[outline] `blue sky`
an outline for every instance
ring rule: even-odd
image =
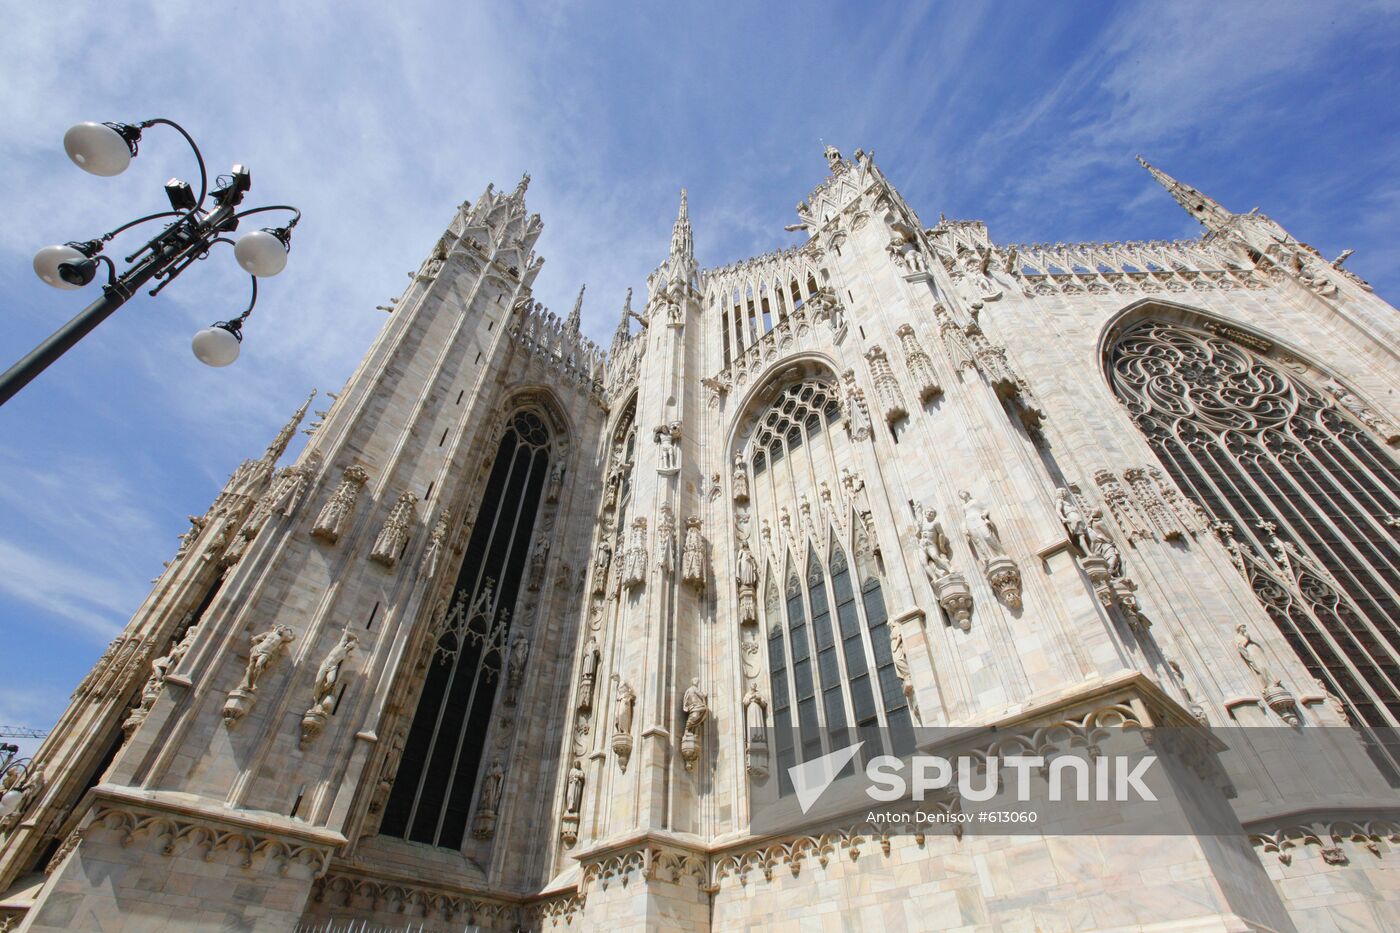
[[[0,412],[0,724],[50,725],[77,681],[142,600],[191,514],[203,511],[238,461],[257,454],[310,388],[338,390],[385,319],[374,307],[399,293],[462,199],[533,173],[529,204],[545,218],[538,296],[562,314],[586,281],[585,330],[606,342],[624,294],[664,257],[679,186],[688,186],[699,260],[709,267],[797,241],[781,228],[824,171],[820,142],[869,150],[923,218],[983,218],[999,243],[1192,237],[1199,229],[1132,160],[1137,152],[1238,211],[1258,206],[1328,256],[1355,247],[1350,266],[1393,300],[1400,294],[1400,6],[1394,3],[863,3],[685,4],[249,3],[233,5],[68,3],[61,18],[41,4],[9,5],[0,46],[0,366],[9,364],[94,296],[48,289],[31,274],[30,259],[40,245],[88,237],[165,204],[160,184],[194,169],[178,137],[152,129],[128,173],[108,180],[86,175],[66,161],[59,141],[71,122],[170,117],[198,138],[213,171],[241,161],[252,168],[251,204],[293,202],[305,211],[287,271],[266,283],[237,365],[210,371],[189,354],[190,334],[246,303],[246,282],[228,254],[215,254],[158,296],[135,299]]]

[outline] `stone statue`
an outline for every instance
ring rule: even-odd
[[[1108,566],[1109,573],[1114,577],[1120,577],[1122,573],[1122,557],[1108,530],[1103,511],[1095,508],[1091,513],[1087,526],[1088,539],[1090,551],[1105,561]]]
[[[629,588],[644,584],[647,574],[647,550],[646,545],[647,523],[645,518],[639,516],[633,520],[629,534],[628,546],[625,552],[622,579],[623,585]]]
[[[1062,487],[1057,489],[1055,506],[1057,514],[1072,542],[1084,555],[1095,554],[1087,523],[1080,509],[1067,488]]]
[[[256,692],[258,680],[266,670],[281,654],[289,643],[296,637],[290,627],[284,624],[277,624],[272,629],[252,637],[250,654],[245,675],[237,689],[250,693]]]
[[[613,721],[613,732],[619,734],[631,733],[636,699],[636,694],[627,682],[619,681],[615,697],[616,705]]]
[[[428,544],[424,552],[421,562],[422,573],[428,579],[435,577],[447,545],[447,538],[449,530],[450,512],[445,509],[439,517],[430,534]]]
[[[547,483],[546,502],[557,502],[562,489],[564,473],[563,463],[557,462],[552,466]]]
[[[691,684],[686,690],[683,697],[683,711],[686,716],[684,730],[687,735],[698,735],[702,725],[709,714],[708,699],[706,694],[700,690],[698,678],[692,678]]]
[[[304,749],[320,734],[334,709],[336,701],[336,690],[342,679],[345,663],[353,653],[359,638],[347,630],[342,633],[338,642],[327,655],[318,669],[313,689],[313,703],[303,716],[301,724],[301,744]]]
[[[370,555],[370,559],[391,568],[395,564],[407,541],[411,527],[416,518],[417,494],[411,491],[404,491],[397,500],[386,519],[375,541]]]
[[[680,465],[679,459],[680,455],[678,443],[680,436],[680,422],[673,422],[657,427],[654,432],[654,438],[659,447],[657,471],[661,473],[671,473],[677,471]]]
[[[139,705],[133,709],[122,725],[123,732],[129,738],[145,719],[163,690],[166,679],[172,670],[177,667],[192,645],[196,632],[196,626],[190,625],[177,643],[172,646],[169,653],[154,660],[151,664],[151,674],[143,688]]]
[[[749,478],[741,455],[736,455],[734,462],[734,467],[732,476],[733,498],[736,502],[746,501],[749,497]]]
[[[918,538],[925,562],[925,572],[931,582],[953,572],[948,559],[951,553],[950,545],[935,509],[931,507],[925,507],[918,531]]]
[[[565,810],[567,814],[577,814],[580,808],[585,776],[579,761],[575,759],[568,774],[565,802]]]
[[[581,665],[580,690],[580,708],[586,710],[591,709],[593,690],[601,654],[596,637],[591,635],[585,647]]]
[[[686,582],[700,587],[704,587],[706,576],[704,559],[705,555],[704,540],[700,532],[701,522],[699,518],[691,516],[686,523],[687,527],[683,543],[682,566],[682,579]]]
[[[523,682],[525,668],[528,661],[530,644],[527,638],[521,633],[512,641],[508,659],[507,684],[507,698],[508,705],[514,705],[517,697],[519,688]]]
[[[538,591],[542,584],[550,546],[548,538],[542,536],[535,545],[531,553],[527,589],[531,591]]]
[[[479,810],[493,813],[497,811],[500,803],[503,786],[504,770],[501,760],[496,757],[484,776],[479,802]]]
[[[1262,648],[1250,637],[1246,623],[1240,623],[1236,628],[1235,646],[1241,658],[1249,669],[1254,673],[1266,690],[1280,683],[1273,675],[1263,655]]]
[[[765,699],[759,691],[756,683],[751,683],[742,701],[745,717],[745,728],[749,741],[753,741],[757,737],[766,737],[766,713],[768,705]]]
[[[758,580],[758,569],[757,564],[749,548],[746,540],[740,539],[738,553],[736,559],[736,570],[735,575],[738,588],[740,623],[755,622],[757,618],[756,595],[756,587]]]
[[[987,509],[965,489],[958,494],[964,505],[964,526],[965,534],[975,554],[985,562],[994,557],[1003,556],[1005,552],[998,530]]]
[[[368,480],[368,474],[363,467],[352,465],[345,470],[341,481],[318,515],[312,529],[312,535],[334,544],[348,527],[361,489]]]

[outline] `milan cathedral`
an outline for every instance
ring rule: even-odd
[[[709,270],[697,267],[686,197],[642,296],[629,293],[608,348],[580,334],[583,294],[562,319],[533,298],[542,221],[525,206],[528,180],[461,205],[294,461],[283,456],[314,400],[196,516],[144,604],[83,680],[0,816],[0,930],[533,930],[538,929],[1309,930],[1400,929],[1400,750],[1385,738],[1400,721],[1400,318],[1365,282],[1256,211],[1238,214],[1145,162],[1145,168],[1205,230],[1199,240],[1001,245],[979,220],[922,221],[867,152],[826,150],[825,174],[795,209],[803,244]],[[829,734],[847,729],[906,756],[927,727],[977,727],[1040,746],[1091,744],[1101,731],[1243,727],[1335,737],[1328,792],[1302,808],[1284,787],[1294,764],[1260,744],[1195,799],[1232,831],[1213,835],[892,834],[852,813],[847,827],[781,836],[751,826],[756,790],[786,799],[794,766],[831,752]]]

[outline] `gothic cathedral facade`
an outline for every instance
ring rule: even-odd
[[[278,465],[309,400],[260,458],[243,463],[188,533],[147,599],[75,692],[0,827],[0,929],[36,930],[1008,929],[1317,930],[1400,926],[1400,809],[1296,810],[1283,795],[1232,803],[1239,833],[1216,837],[889,835],[867,827],[780,839],[752,831],[750,789],[823,752],[821,729],[854,729],[912,751],[917,727],[980,725],[1010,736],[1083,726],[1333,728],[1363,750],[1342,782],[1388,789],[1400,701],[1400,323],[1366,283],[1257,212],[1238,214],[1143,163],[1206,231],[1193,241],[1002,246],[980,221],[922,222],[867,153],[827,149],[827,175],[797,207],[804,244],[710,270],[697,267],[684,191],[668,252],[605,350],[580,335],[580,301],[563,320],[532,299],[541,219],[526,209],[526,183],[462,204],[294,463]]]

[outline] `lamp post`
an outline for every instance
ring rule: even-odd
[[[158,283],[149,293],[154,296],[195,261],[206,258],[215,243],[233,244],[235,259],[252,278],[251,301],[241,314],[195,333],[191,348],[199,360],[214,367],[230,365],[238,357],[243,325],[257,300],[257,278],[275,275],[285,268],[291,233],[301,216],[296,208],[282,204],[237,211],[252,182],[248,168],[235,164],[228,175],[217,176],[211,193],[203,156],[191,136],[170,119],[151,119],[138,124],[82,123],[70,128],[64,136],[64,149],[75,164],[94,175],[111,176],[122,173],[137,154],[142,131],[158,124],[174,128],[188,141],[198,163],[200,177],[198,197],[189,184],[174,178],[164,186],[172,209],[129,221],[96,239],[45,247],[34,256],[34,271],[44,282],[58,289],[78,289],[94,281],[101,263],[107,266],[107,278],[100,297],[0,376],[1,406],[154,278]],[[124,260],[130,266],[118,276],[114,263],[101,252],[108,240],[143,223],[169,218],[164,228]],[[236,230],[242,218],[270,211],[286,211],[293,215],[284,226],[253,231],[233,241],[223,235]]]

